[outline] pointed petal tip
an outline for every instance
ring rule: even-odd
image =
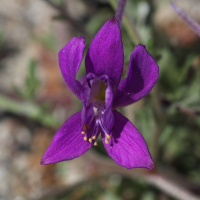
[[[46,160],[42,158],[40,162],[41,165],[46,165],[49,164],[45,162]]]
[[[44,165],[53,164],[47,160],[49,160],[46,156],[46,152],[45,152],[41,159],[40,164],[42,165]],[[45,159],[45,157],[46,157],[46,158]]]
[[[81,35],[76,38],[85,39],[83,35]]]
[[[62,160],[60,161],[54,160],[56,159],[52,156],[54,155],[48,155],[47,152],[47,150],[42,157],[40,163],[41,165],[45,165],[54,164],[60,162],[62,162]]]
[[[118,22],[116,18],[114,17],[112,17],[109,21],[113,23],[117,23],[118,25]]]
[[[152,160],[151,161],[147,167],[146,168],[150,170],[152,170],[154,168],[154,164]]]
[[[75,38],[79,39],[83,44],[85,47],[86,45],[84,36],[80,35],[81,36],[75,37]]]
[[[137,47],[142,47],[146,49],[146,46],[145,45],[138,43],[140,44],[136,45],[136,47],[139,46]]]
[[[68,45],[70,44],[75,46],[79,44],[81,45],[82,42],[83,44],[84,49],[86,45],[85,43],[85,39],[84,36],[81,35],[77,37],[74,37],[62,48],[61,49],[58,54],[59,54],[59,55],[63,53],[63,50],[65,53],[65,49],[66,50]]]
[[[152,170],[154,168],[154,164],[152,160],[150,160],[149,163],[145,164],[147,165],[137,166],[132,166],[128,165],[124,166],[119,164],[119,165],[128,169],[139,168],[145,168],[149,170]]]
[[[40,162],[40,165],[45,165],[54,164],[58,162],[52,162],[47,160],[49,159],[44,159],[42,158]]]

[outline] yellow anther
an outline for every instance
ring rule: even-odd
[[[86,137],[85,135],[84,140],[87,141],[87,136]]]
[[[107,134],[106,133],[106,137],[109,139],[111,139],[111,136]]]
[[[93,136],[92,139],[95,140],[96,138],[96,136]]]
[[[105,143],[108,144],[109,144],[109,143],[108,139],[105,139]]]
[[[94,146],[97,146],[98,145],[97,142],[94,142]]]
[[[86,130],[87,126],[87,124],[84,124],[83,129]]]
[[[85,134],[85,131],[82,131],[81,134]]]
[[[92,143],[92,138],[91,139],[90,137],[89,142]]]

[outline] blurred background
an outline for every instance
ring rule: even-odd
[[[92,39],[102,25],[115,14],[118,0],[1,0],[0,13],[0,200],[179,200],[200,200],[200,47],[199,38],[171,8],[168,0],[128,0],[121,29],[123,40],[125,59],[123,77],[126,77],[130,55],[135,47],[139,42],[145,45],[159,65],[160,71],[159,80],[149,95],[135,103],[119,110],[135,124],[145,138],[156,166],[153,170],[137,169],[128,170],[115,164],[107,155],[101,142],[79,158],[70,161],[44,166],[40,166],[40,160],[56,131],[68,117],[82,108],[81,102],[73,94],[67,86],[62,78],[58,64],[58,52],[73,36],[84,35],[86,40],[87,49]],[[200,0],[176,0],[175,3],[193,17],[196,21],[200,23]],[[82,62],[77,79],[81,79],[85,75],[84,62]]]

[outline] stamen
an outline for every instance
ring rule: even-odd
[[[92,138],[89,138],[89,142],[92,143]]]
[[[84,140],[87,141],[87,136],[86,137],[85,135]]]
[[[95,140],[96,138],[96,136],[93,136],[92,139]]]
[[[85,131],[82,131],[81,134],[85,134]]]
[[[111,139],[111,136],[107,134],[106,133],[106,137],[109,139]]]
[[[109,144],[109,143],[108,139],[105,139],[105,143],[108,144]]]
[[[98,145],[96,141],[94,142],[94,146],[97,146]]]
[[[83,129],[86,130],[87,126],[87,124],[84,124]]]
[[[90,129],[91,127],[90,126],[94,118],[94,117],[93,113],[90,119],[88,125],[87,123],[87,128]]]
[[[96,118],[98,115],[98,109],[95,107],[93,107],[94,115]]]
[[[103,119],[101,115],[99,122],[100,125],[102,129],[106,136],[105,143],[108,144],[109,144],[108,138],[109,139],[111,139],[111,135],[110,137],[109,132],[107,129],[104,125],[103,123]]]

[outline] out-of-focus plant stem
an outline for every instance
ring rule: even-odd
[[[120,26],[121,24],[121,20],[122,22],[123,15],[127,0],[119,0],[118,3],[117,9],[116,12],[115,17],[117,20]]]
[[[196,34],[200,37],[200,25],[192,18],[183,10],[180,8],[175,4],[171,2],[170,4],[171,6],[177,14],[179,14],[181,18],[185,21]]]
[[[144,181],[149,184],[155,187],[164,193],[168,194],[170,197],[181,200],[200,200],[200,199],[197,195],[192,193],[185,185],[188,181],[187,179],[183,179],[174,173],[171,175],[166,176],[166,170],[159,167],[159,173],[149,173],[144,169],[132,169],[128,170],[120,166],[116,165],[116,163],[112,160],[99,154],[91,149],[91,150],[84,154],[84,161],[89,165],[95,166],[96,173],[87,178],[87,180],[82,181],[70,187],[59,189],[61,188],[48,188],[47,192],[41,197],[37,200],[45,200],[50,197],[54,199],[61,198],[63,199],[71,190],[89,182],[100,180],[100,179],[105,177],[109,177],[113,174],[118,174],[124,177],[130,178],[134,180]],[[181,178],[182,184],[179,184]],[[173,175],[173,180],[172,176]],[[36,199],[31,199],[34,200]]]
[[[122,22],[128,34],[130,39],[131,39],[132,43],[136,45],[137,44],[141,41],[139,36],[133,24],[126,13],[124,13],[124,18],[123,16]],[[116,10],[118,5],[117,1],[115,0],[108,0],[108,1],[114,10]]]
[[[165,126],[165,117],[161,110],[161,104],[159,96],[159,89],[157,85],[155,85],[151,93],[151,99],[152,103],[153,111],[155,117],[156,127],[154,132],[152,136],[151,145],[150,144],[151,153],[154,163],[155,167],[156,166],[158,158],[159,152],[159,141],[160,135],[163,130]]]
[[[31,102],[27,101],[20,102],[18,101],[12,100],[6,96],[0,95],[0,110],[1,110],[13,113],[19,115],[27,117],[36,121],[42,124],[43,125],[50,127],[56,127],[57,124],[58,126],[58,121],[49,113],[44,113],[44,112],[41,107]]]

